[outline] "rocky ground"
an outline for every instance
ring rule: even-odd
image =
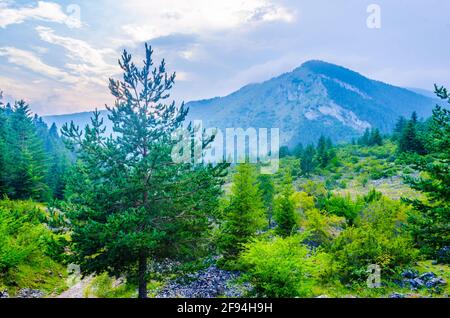
[[[210,266],[210,267],[195,274],[189,275],[183,279],[179,279],[171,281],[159,292],[157,293],[156,298],[215,298],[221,296],[234,298],[243,297],[251,288],[249,284],[243,285],[236,283],[236,279],[240,276],[239,272],[233,272],[222,270],[214,266]]]

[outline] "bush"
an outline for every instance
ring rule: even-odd
[[[412,242],[407,234],[404,230],[408,209],[405,205],[385,198],[382,198],[367,205],[355,221],[355,225],[344,230],[340,235],[333,243],[330,250],[333,255],[333,262],[336,262],[339,269],[339,274],[344,282],[362,281],[367,278],[367,269],[369,265],[376,264],[380,266],[382,271],[382,275],[389,277],[399,273],[395,271],[410,265],[418,257],[418,251],[413,248]]]
[[[344,227],[345,223],[345,219],[341,217],[334,215],[328,215],[319,211],[318,209],[312,209],[305,212],[305,218],[302,223],[304,227],[309,234],[308,242],[316,246],[321,245],[325,245],[331,243],[334,238],[338,235],[340,230]]]
[[[10,287],[14,290],[25,287],[30,288],[39,287],[50,290],[65,284],[59,276],[63,271],[63,266],[59,264],[57,258],[64,252],[57,243],[61,237],[51,232],[42,221],[45,220],[45,210],[37,204],[30,201],[20,201],[2,200],[0,203],[0,285],[4,285]]]
[[[344,196],[339,196],[333,195],[325,201],[323,209],[329,213],[337,216],[344,217],[348,220],[351,225],[357,216],[362,207],[361,203],[359,201],[355,202],[348,196],[342,197]]]
[[[251,282],[260,296],[283,298],[286,297],[305,297],[311,294],[311,289],[313,282],[314,256],[308,256],[309,252],[308,248],[302,244],[303,237],[297,235],[285,238],[278,237],[269,241],[265,240],[256,240],[245,245],[245,250],[242,254],[240,260],[244,269],[246,269],[245,277]]]

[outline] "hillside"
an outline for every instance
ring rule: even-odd
[[[427,117],[431,115],[431,110],[435,104],[435,100],[423,94],[369,79],[358,73],[340,66],[320,61],[309,61],[294,70],[262,83],[248,85],[227,96],[198,101],[192,101],[186,105],[190,107],[189,120],[203,120],[204,127],[218,127],[222,129],[229,127],[253,127],[280,128],[282,144],[293,146],[300,142],[304,144],[315,142],[322,135],[331,137],[334,142],[344,142],[362,134],[366,128],[378,128],[384,133],[391,132],[399,116],[409,117],[415,110],[420,117]],[[89,122],[91,112],[43,117],[49,125],[55,122],[58,127],[72,120],[83,128]],[[101,111],[108,128],[107,132],[111,132],[111,125],[106,117],[106,112]]]

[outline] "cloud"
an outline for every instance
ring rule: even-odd
[[[109,64],[106,60],[109,56],[115,59],[117,56],[117,52],[112,49],[98,49],[94,48],[87,42],[77,39],[56,35],[52,29],[42,26],[36,27],[36,29],[41,39],[46,42],[63,47],[68,53],[68,58],[74,61],[73,63],[66,63],[64,66],[76,75],[79,76],[88,81],[96,83],[100,85],[107,85],[107,81],[109,77],[120,72],[119,67],[115,64]]]
[[[45,63],[38,57],[32,52],[19,49],[12,47],[0,47],[0,56],[4,56],[8,58],[8,62],[16,65],[30,70],[41,75],[56,79],[66,83],[75,83],[79,80],[77,78],[62,70],[58,68],[49,65]]]
[[[0,28],[5,28],[10,25],[15,24],[20,24],[28,20],[36,20],[47,21],[64,24],[70,28],[79,28],[83,25],[80,20],[79,9],[76,5],[68,6],[67,8],[68,14],[65,13],[59,4],[51,2],[38,1],[37,6],[27,6],[19,8],[12,7],[12,1],[0,1]]]
[[[182,0],[168,0],[164,2],[164,7],[169,9],[161,10],[161,3],[154,1],[148,1],[130,0],[126,2],[126,9],[132,12],[141,12],[144,14],[142,18],[138,17],[135,23],[124,25],[123,30],[126,36],[131,40],[135,42],[141,42],[175,34],[200,34],[225,31],[238,28],[248,24],[248,26],[277,21],[289,23],[295,21],[295,12],[282,6],[273,4],[271,0],[233,0],[221,1],[199,0],[186,1]]]

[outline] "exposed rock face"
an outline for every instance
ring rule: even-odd
[[[4,291],[0,291],[0,299],[5,298],[9,298],[9,295],[7,290],[2,290]]]

